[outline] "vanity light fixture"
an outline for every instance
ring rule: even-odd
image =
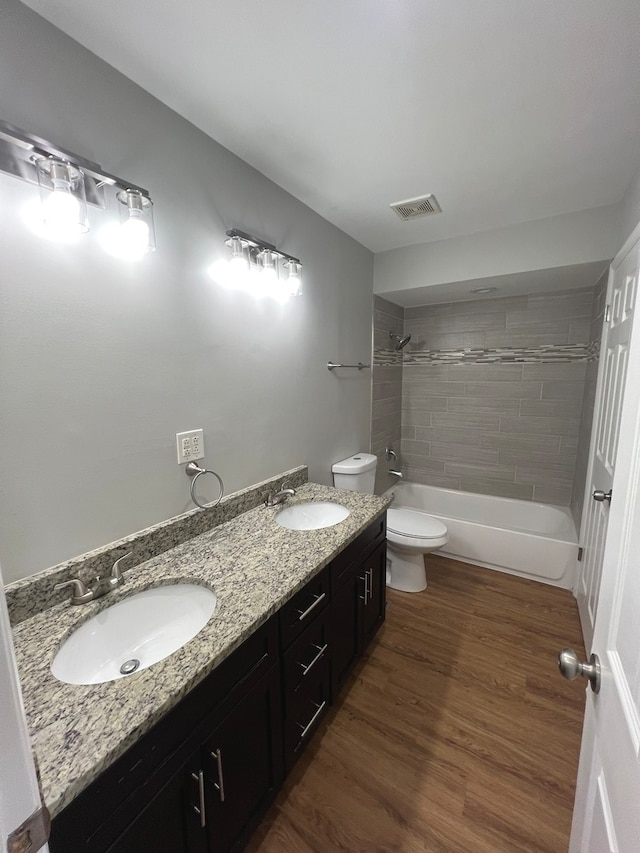
[[[123,223],[118,230],[112,228],[108,240],[103,241],[112,253],[128,258],[136,258],[155,248],[155,238],[153,225],[152,204],[148,191],[131,183],[106,172],[98,164],[0,120],[0,171],[39,186],[42,205],[42,215],[47,233],[57,238],[64,239],[89,231],[87,205],[106,209],[105,188],[113,188],[120,203]]]
[[[232,251],[227,267],[227,274],[222,276],[224,283],[234,288],[247,290],[258,296],[268,296],[284,302],[290,295],[297,295],[300,291],[300,273],[302,266],[300,260],[281,251],[273,245],[237,229],[233,229],[226,232],[227,239],[225,243]],[[279,271],[280,265],[288,271],[288,277],[285,281],[280,279]],[[217,268],[214,276],[219,278],[220,274]]]

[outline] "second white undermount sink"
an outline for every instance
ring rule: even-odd
[[[149,667],[176,651],[198,634],[207,623],[215,610],[217,598],[212,590],[198,584],[183,583],[158,586],[124,598],[81,624],[63,644],[52,662],[51,671],[59,681],[74,684],[96,684],[119,679]]]
[[[323,501],[317,501],[297,504],[287,507],[279,512],[274,518],[279,525],[291,530],[315,530],[335,525],[347,518],[350,514],[350,510],[338,503]]]

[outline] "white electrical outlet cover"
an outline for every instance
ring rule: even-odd
[[[176,433],[177,464],[184,464],[204,458],[205,454],[204,445],[204,437],[202,429],[198,429]]]

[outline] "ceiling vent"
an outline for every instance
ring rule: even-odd
[[[423,196],[394,203],[393,202],[390,206],[403,221],[405,221],[419,217],[441,213],[442,210],[438,202],[433,194],[428,194]]]

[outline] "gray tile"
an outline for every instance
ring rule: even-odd
[[[509,482],[515,482],[515,467],[510,465],[475,463],[477,464],[451,461],[445,462],[445,473],[449,475],[458,476],[464,479],[469,478],[481,479],[489,481],[497,480]]]
[[[411,426],[402,424],[401,431],[401,439],[415,440],[416,434],[416,430],[415,426]]]
[[[502,415],[501,420],[500,431],[506,433],[536,435],[547,435],[554,436],[577,435],[580,423],[578,419],[515,417],[508,415]]]
[[[585,379],[587,367],[587,362],[573,362],[569,363],[545,363],[523,364],[523,379],[531,381],[564,380],[580,381]]]
[[[510,464],[520,468],[529,468],[548,473],[556,472],[572,480],[575,468],[575,451],[548,453],[526,449],[503,448],[498,451],[499,463],[504,464]]]
[[[501,312],[506,312],[510,310],[526,310],[528,301],[526,296],[518,296],[514,297],[506,297],[491,299],[478,299],[466,300],[462,302],[456,302],[451,305],[453,315],[471,314],[475,315],[480,314],[493,314]]]
[[[584,393],[584,382],[579,381],[559,380],[543,381],[541,398],[549,400],[555,399],[564,400],[571,400],[581,405]]]
[[[400,428],[401,420],[400,413],[378,417],[374,417],[372,420],[372,434],[378,434],[382,433],[389,434],[394,434],[395,430]]]
[[[386,382],[395,381],[402,385],[403,369],[402,364],[392,365],[384,365],[374,365],[372,372],[372,378],[373,382],[380,381]]]
[[[541,395],[542,383],[538,382],[513,382],[505,381],[503,382],[467,382],[465,385],[465,392],[464,396],[477,397],[499,397],[520,398],[540,398]],[[447,392],[447,396],[459,396],[455,391]]]
[[[437,412],[432,414],[432,418],[431,423],[433,427],[442,427],[467,428],[494,431],[499,430],[500,414],[493,414],[477,412],[471,413],[452,413],[448,412],[442,413]]]
[[[417,456],[430,457],[430,443],[428,442],[418,440],[402,439],[402,451],[403,459],[406,454],[411,454]]]
[[[384,298],[374,294],[374,309],[403,320],[404,310],[403,306],[398,305]]]
[[[409,351],[416,349],[443,350],[449,350],[483,348],[485,344],[485,336],[490,333],[479,331],[452,333],[429,333],[414,331],[405,322],[405,332],[412,332],[413,338],[408,347]]]
[[[511,413],[518,414],[521,404],[519,399],[483,397],[450,397],[447,401],[447,411],[451,412],[470,413],[474,412],[507,413]]]
[[[416,431],[416,439],[423,441],[429,441],[441,443],[457,443],[469,446],[480,446],[480,441],[482,434],[479,430],[465,429],[431,428],[424,428],[418,427]]]
[[[534,488],[533,486],[504,482],[506,481],[490,480],[478,478],[461,478],[461,490],[470,492],[524,500],[532,500]]]
[[[456,382],[432,380],[426,380],[418,382],[410,381],[408,378],[403,381],[403,393],[408,399],[415,398],[426,397],[431,395],[444,397],[451,396],[465,396],[465,383],[461,382]]]
[[[583,312],[589,312],[594,296],[594,287],[589,287],[572,290],[556,291],[551,291],[539,294],[532,294],[528,296],[528,308],[532,310],[540,309],[544,310],[550,308],[556,311]],[[573,313],[572,316],[583,316],[583,313]]]
[[[534,488],[534,500],[538,502],[560,506],[568,506],[571,499],[571,495],[572,491],[571,487],[557,487],[536,485]]]
[[[480,446],[485,448],[503,450],[509,449],[516,450],[530,450],[543,453],[548,452],[558,453],[560,446],[560,437],[543,435],[510,434],[503,432],[496,433],[483,433],[480,440]]]
[[[517,466],[515,478],[516,482],[528,485],[541,486],[552,488],[567,488],[571,489],[573,481],[572,474],[562,476],[560,473],[553,473],[546,469],[530,466]]]
[[[578,437],[574,436],[566,436],[561,438],[560,443],[560,448],[561,452],[573,451],[577,450],[578,444]]]
[[[505,312],[478,314],[452,315],[445,317],[428,317],[417,319],[405,317],[404,325],[405,331],[414,331],[420,335],[437,334],[445,333],[450,334],[455,333],[474,332],[488,330],[504,329],[506,316]]]
[[[430,451],[432,458],[437,459],[490,463],[498,463],[498,451],[494,450],[484,449],[477,446],[467,446],[459,444],[445,443],[431,443],[431,449]]]
[[[419,411],[423,412],[440,411],[446,411],[447,407],[447,398],[443,396],[441,397],[436,396],[409,398],[406,394],[403,397],[403,411]]]
[[[534,331],[520,331],[509,329],[500,332],[488,330],[485,334],[485,345],[489,348],[511,348],[561,345],[569,343],[569,325],[567,320],[564,332],[560,333],[554,329],[544,329],[538,328]]]
[[[408,466],[406,470],[406,476],[409,481],[438,487],[459,490],[460,488],[460,478],[447,475],[425,470],[418,467]]]
[[[372,385],[372,397],[373,401],[387,400],[395,398],[401,400],[402,396],[402,384],[396,381],[386,382],[378,381],[374,381]]]
[[[444,473],[445,469],[445,464],[444,460],[435,460],[430,457],[417,454],[406,453],[401,450],[401,465],[403,469],[407,466],[437,473]]]
[[[574,320],[570,321],[569,339],[569,343],[585,343],[589,342],[591,333],[591,319],[586,319],[584,320]]]
[[[374,400],[372,404],[372,417],[375,419],[393,414],[400,413],[401,409],[401,399],[399,396],[398,398],[382,400]]]
[[[414,428],[427,427],[431,427],[431,412],[419,410],[403,410],[401,422],[403,428],[408,427]]]
[[[449,379],[456,381],[515,381],[520,382],[523,378],[523,368],[522,364],[497,364],[472,363],[468,364],[451,365],[449,369]]]
[[[505,328],[509,331],[529,331],[535,334],[541,332],[552,332],[564,337],[568,336],[570,325],[570,319],[556,316],[553,312],[543,311],[515,311],[513,312],[507,312]]]
[[[577,419],[581,414],[581,404],[573,401],[555,400],[522,400],[520,403],[520,411],[519,413],[521,417],[539,417],[562,418]]]
[[[439,304],[411,307],[405,308],[404,320],[410,320],[429,319],[450,316],[453,312],[453,307],[452,303],[443,303]]]
[[[417,364],[407,363],[403,368],[403,382],[409,383],[438,380],[448,380],[451,366],[447,364]]]

